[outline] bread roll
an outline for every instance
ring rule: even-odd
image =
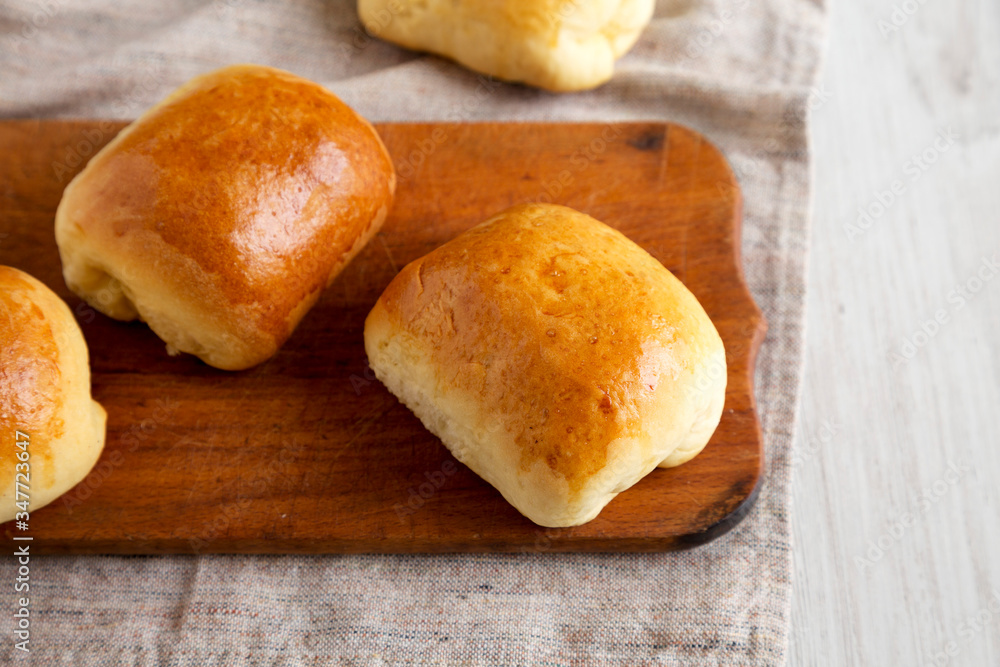
[[[655,259],[620,233],[582,213],[556,205],[520,205],[499,214],[406,266],[387,287],[365,321],[365,349],[376,376],[465,464],[499,490],[510,503],[535,523],[550,527],[579,525],[593,519],[608,502],[657,467],[678,465],[700,453],[720,422],[726,387],[726,356],[719,334],[693,294]]]
[[[358,0],[359,17],[369,33],[411,49],[435,53],[452,59],[478,72],[555,91],[577,91],[595,87],[611,79],[615,61],[630,49],[652,17],[654,0],[467,0],[460,2],[448,0]]]
[[[253,65],[237,65],[197,77],[179,88],[125,129],[94,157],[66,189],[56,215],[56,236],[67,286],[101,312],[120,320],[143,319],[167,344],[169,353],[192,353],[214,367],[237,371],[260,363],[274,354],[330,282],[380,228],[390,206],[396,182],[391,160],[373,127],[321,86],[282,71]]]
[[[16,496],[16,490],[28,495],[28,511],[33,512],[51,502],[81,481],[97,462],[105,442],[106,412],[91,396],[88,350],[80,329],[66,304],[47,287],[29,275],[11,267],[0,266],[0,522],[9,521],[22,511],[14,503],[26,500],[24,495]],[[27,442],[24,447],[15,446],[17,442]],[[18,436],[17,431],[27,435],[28,439]],[[16,480],[25,486],[16,487]],[[26,475],[17,478],[18,471]]]

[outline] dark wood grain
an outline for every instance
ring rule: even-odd
[[[586,551],[659,551],[698,545],[728,530],[748,510],[758,488],[762,466],[761,436],[752,391],[753,362],[766,327],[742,280],[739,254],[740,194],[731,171],[720,153],[695,132],[671,124],[385,124],[377,126],[398,167],[400,182],[394,210],[384,228],[326,292],[290,340],[270,362],[239,374],[215,370],[190,357],[170,358],[158,338],[141,323],[121,324],[96,313],[65,288],[53,235],[54,212],[67,181],[125,124],[93,121],[0,122],[0,262],[26,270],[53,288],[74,310],[91,350],[94,396],[108,411],[108,440],[100,462],[86,480],[50,506],[31,514],[34,553]],[[729,383],[722,424],[701,456],[678,468],[656,471],[612,502],[593,522],[571,529],[543,529],[531,523],[463,465],[372,377],[363,352],[362,329],[366,313],[399,268],[510,204],[538,200],[566,204],[616,227],[656,256],[696,294],[717,326],[727,347]]]

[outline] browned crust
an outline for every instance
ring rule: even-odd
[[[42,285],[22,272],[10,267],[0,266],[0,433],[5,438],[0,453],[0,463],[5,471],[13,471],[17,462],[14,435],[17,430],[31,434],[44,433],[45,437],[32,440],[31,456],[51,460],[50,442],[63,437],[66,428],[60,413],[65,383],[60,366],[60,358],[56,335],[61,326],[53,320],[61,314],[53,306],[54,296]],[[6,476],[13,477],[13,472],[4,472]]]
[[[371,317],[390,321],[422,344],[441,373],[439,381],[475,397],[488,419],[500,420],[514,437],[524,472],[540,459],[575,491],[608,464],[608,444],[620,437],[638,437],[655,405],[658,387],[683,371],[689,372],[722,345],[709,320],[693,316],[702,310],[693,295],[655,259],[618,232],[585,215],[564,207],[528,205],[514,207],[406,266],[385,290]]]
[[[124,256],[133,267],[153,271],[171,290],[198,305],[209,304],[222,329],[272,351],[283,343],[319,294],[383,221],[396,187],[392,162],[373,128],[334,95],[319,85],[282,71],[241,64],[194,78],[124,131],[119,138],[92,160],[68,190],[64,203],[68,221],[111,265]]]

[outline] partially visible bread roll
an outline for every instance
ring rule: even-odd
[[[631,48],[653,15],[654,0],[433,0],[358,0],[359,17],[369,33],[411,49],[432,52],[452,59],[476,71],[510,81],[520,82],[555,91],[573,91],[593,88],[612,78],[615,61]]]
[[[56,215],[56,237],[68,287],[98,310],[119,320],[142,319],[166,342],[170,353],[187,352],[220,369],[239,370],[258,364],[275,354],[327,285],[381,227],[394,195],[395,175],[390,158],[372,126],[321,86],[280,70],[238,64],[190,80],[142,116],[107,145],[67,187]]]
[[[13,268],[0,265],[0,444],[0,522],[9,521],[23,510],[14,504],[27,499],[27,509],[32,512],[48,504],[80,482],[97,462],[105,442],[106,412],[91,396],[88,350],[80,329],[66,304],[47,287],[31,276]],[[29,437],[17,436],[19,431]],[[16,480],[24,485],[15,487]]]
[[[594,518],[606,504],[658,466],[674,466],[691,459],[704,448],[719,423],[725,398],[726,358],[721,337],[698,301],[665,267],[622,234],[588,216],[563,206],[523,205],[505,211],[406,266],[387,287],[366,319],[364,337],[369,363],[379,379],[464,463],[496,488],[522,513],[537,524],[553,527],[578,525]]]

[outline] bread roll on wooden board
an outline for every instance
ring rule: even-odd
[[[56,215],[56,235],[68,287],[98,310],[118,320],[142,319],[166,342],[170,353],[187,352],[220,369],[239,370],[261,363],[275,353],[331,281],[381,227],[396,189],[393,164],[374,129],[330,92],[316,84],[282,71],[254,65],[235,65],[194,78],[144,114],[101,150],[67,187]]]
[[[27,500],[27,513],[41,509],[80,482],[97,462],[105,442],[106,414],[102,406],[92,399],[87,344],[68,306],[46,286],[28,274],[7,266],[0,266],[0,524],[13,519],[23,511],[15,502]]]
[[[574,91],[594,88],[612,78],[615,62],[631,48],[653,15],[654,0],[466,0],[459,2],[448,0],[358,0],[359,17],[370,34],[415,50],[426,51],[450,58],[473,70],[502,79],[557,91]]]
[[[606,504],[658,466],[671,467],[693,458],[705,447],[720,421],[726,391],[726,353],[717,330],[693,294],[659,262],[619,232],[586,215],[562,206],[529,203],[505,211],[406,266],[385,290],[365,322],[365,348],[376,376],[464,463],[498,489],[524,516],[545,527],[575,526],[592,520]]]

